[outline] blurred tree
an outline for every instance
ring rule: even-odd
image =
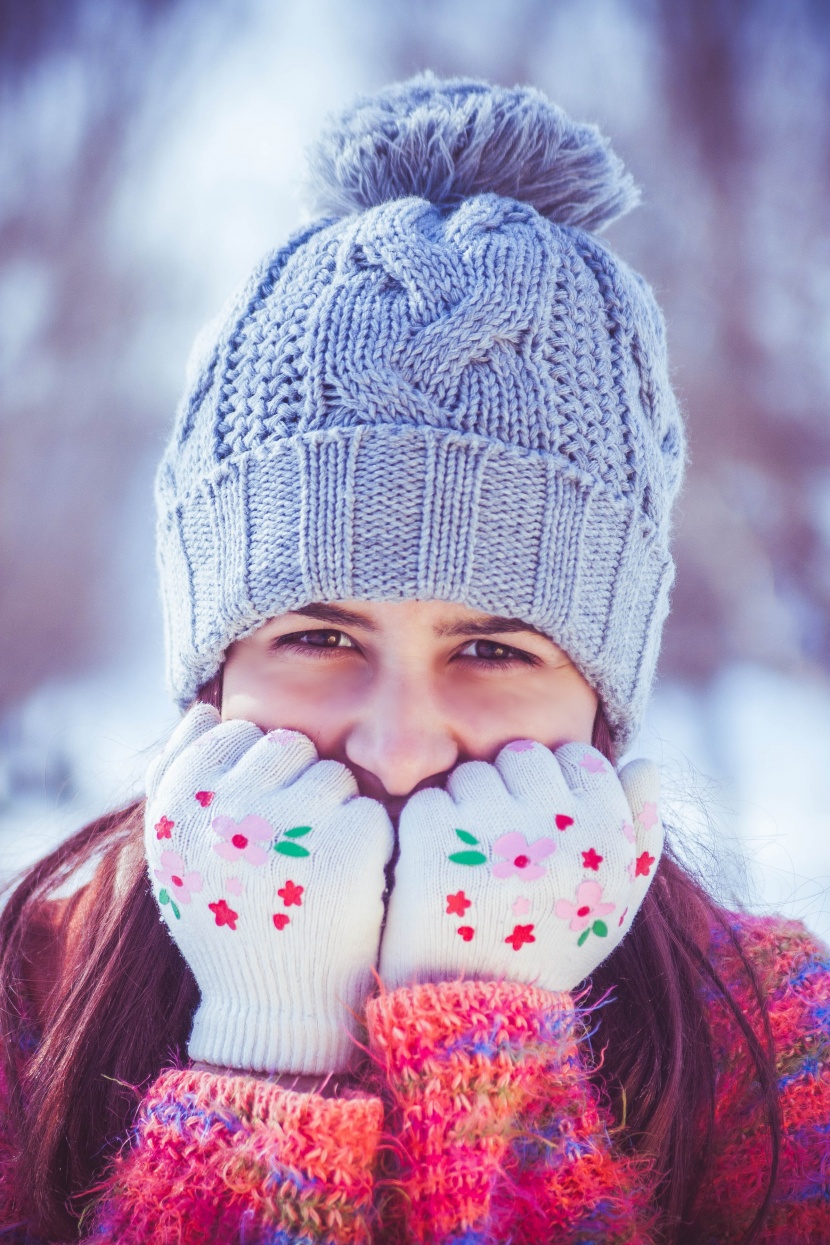
[[[134,271],[120,262],[108,235],[110,209],[119,189],[135,123],[153,92],[161,120],[188,82],[199,40],[194,39],[195,7],[191,0],[121,0],[115,5],[88,0],[3,0],[0,10],[0,130],[3,148],[0,199],[0,629],[4,641],[0,672],[0,709],[19,700],[50,676],[75,672],[106,655],[119,621],[119,603],[109,594],[113,520],[138,463],[147,455],[169,410],[149,410],[124,381],[123,359],[146,311],[146,297]],[[172,53],[178,74],[170,79],[161,73]]]
[[[663,92],[676,147],[693,162],[700,195],[708,205],[706,234],[672,276],[670,305],[676,308],[702,281],[711,322],[705,359],[686,336],[676,343],[690,430],[691,470],[678,528],[679,573],[663,668],[682,677],[709,678],[731,660],[749,658],[792,668],[812,659],[830,670],[830,578],[817,572],[829,553],[817,511],[817,499],[830,488],[830,380],[826,363],[830,316],[830,238],[826,208],[830,183],[828,120],[830,113],[830,7],[812,0],[793,0],[785,5],[763,0],[661,0],[640,6],[645,19],[653,22],[660,50]],[[776,332],[787,315],[798,322],[798,331]]]

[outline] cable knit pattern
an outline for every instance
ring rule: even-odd
[[[373,1000],[368,1009],[370,1040],[387,1105],[384,1135],[381,1097],[334,1100],[287,1092],[249,1078],[177,1070],[161,1074],[142,1105],[132,1138],[102,1186],[97,1219],[87,1218],[88,1239],[129,1245],[297,1245],[422,1242],[432,1245],[651,1245],[650,1170],[618,1145],[588,1072],[584,1020],[569,996],[507,983],[454,982],[400,989]],[[757,1245],[828,1245],[830,1231],[830,952],[795,922],[740,916],[733,923],[765,988],[777,1055],[784,1132],[781,1167],[769,1222]],[[734,1245],[747,1227],[768,1169],[755,1084],[733,1021],[713,1002],[709,1011],[719,1055],[715,1167],[704,1183],[697,1212],[699,1245]],[[0,1238],[15,1245],[36,1245],[14,1206],[13,1147],[0,1114]],[[714,959],[751,1020],[759,1020],[727,938],[717,939]],[[382,1153],[389,1172],[376,1166]]]
[[[441,117],[458,108],[469,147],[494,166],[467,167],[461,184],[482,188],[466,197],[434,185],[429,199],[401,189],[403,158],[390,183],[396,196],[312,225],[262,262],[215,336],[185,396],[157,481],[159,552],[172,690],[183,706],[216,671],[229,644],[273,615],[315,600],[440,598],[529,621],[563,647],[601,697],[620,751],[637,726],[653,674],[673,569],[668,547],[669,514],[683,468],[684,432],[669,382],[663,320],[647,285],[595,237],[574,225],[582,191],[574,182],[568,209],[551,207],[540,190],[516,181],[516,193],[540,201],[552,219],[521,198],[486,192],[498,179],[492,142],[477,141],[475,124],[497,128],[501,104],[521,115],[518,134],[563,193],[561,160],[600,170],[583,189],[593,202],[630,204],[625,175],[597,132],[574,123],[536,92],[498,92],[498,88],[419,84],[411,98],[400,86],[383,114],[385,150],[389,155],[389,111],[423,135],[431,132],[430,98]],[[350,150],[375,151],[373,134],[360,132]]]

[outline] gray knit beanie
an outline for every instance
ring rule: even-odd
[[[314,601],[441,599],[525,620],[560,644],[602,699],[618,753],[634,737],[653,677],[674,569],[668,546],[670,509],[682,475],[685,439],[668,376],[663,321],[647,284],[593,235],[638,201],[631,179],[595,127],[576,124],[537,90],[423,76],[359,101],[332,124],[310,157],[319,210],[327,213],[264,258],[209,341],[182,402],[157,481],[159,559],[171,689],[183,707],[217,671],[228,645],[275,615]]]

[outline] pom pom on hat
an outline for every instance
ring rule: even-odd
[[[559,644],[601,698],[618,755],[636,732],[653,674],[674,571],[669,545],[671,506],[682,476],[685,437],[670,383],[663,322],[648,286],[592,234],[637,202],[632,181],[596,127],[575,123],[538,91],[422,76],[359,101],[335,120],[310,155],[321,216],[264,258],[231,303],[213,342],[202,341],[158,479],[159,549],[171,689],[183,707],[219,669],[228,646],[272,616],[313,601],[439,599],[523,619]]]
[[[467,79],[441,80],[427,73],[359,100],[332,121],[309,154],[311,196],[317,211],[341,217],[401,198],[419,197],[449,209],[471,196],[488,192],[527,203],[552,222],[598,232],[639,203],[639,192],[633,180],[596,126],[576,123],[535,88],[502,88]]]

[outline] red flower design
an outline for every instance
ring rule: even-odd
[[[451,895],[447,895],[447,906],[446,913],[450,915],[458,915],[462,917],[465,915],[467,909],[471,906],[471,902],[466,896],[463,890]]]
[[[640,876],[648,877],[650,872],[651,867],[655,862],[655,858],[645,851],[636,859],[635,877]]]
[[[162,816],[159,821],[155,824],[155,828],[158,840],[167,839],[171,838],[171,832],[174,827],[175,823],[166,816]]]
[[[211,791],[202,790],[195,793],[194,797],[200,804],[204,809],[209,806],[213,800],[215,793]]]
[[[525,943],[532,943],[536,941],[533,932],[534,924],[523,925],[517,924],[514,928],[513,932],[504,941],[513,946],[514,951],[518,951]]]
[[[598,871],[599,866],[605,858],[598,854],[593,847],[586,851],[582,851],[583,862],[583,866],[594,871]]]
[[[228,925],[231,930],[236,930],[236,922],[238,919],[238,913],[231,909],[224,898],[208,905],[209,909],[215,913],[215,921],[217,926]]]
[[[289,916],[284,913],[273,914],[273,922],[277,930],[283,930],[290,922]]]
[[[564,831],[570,826],[574,824],[574,819],[568,815],[562,814],[557,814],[555,817],[555,825],[560,831]]]
[[[297,885],[292,881],[288,880],[283,888],[280,888],[276,893],[283,899],[284,907],[289,907],[293,905],[301,906],[304,887]]]
[[[458,928],[457,933],[462,937],[465,942],[471,941],[474,935],[474,929],[469,926],[462,926]]]

